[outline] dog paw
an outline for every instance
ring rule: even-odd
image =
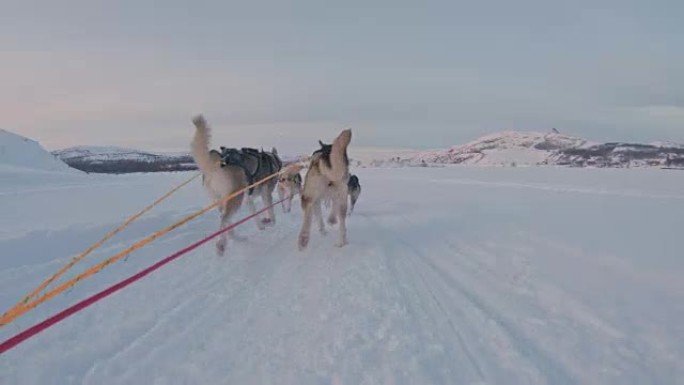
[[[299,238],[298,242],[298,246],[300,251],[305,249],[307,246],[309,242],[309,236],[307,235],[300,235]]]
[[[340,248],[345,246],[347,243],[347,241],[345,240],[343,241],[339,241],[335,243],[335,246]]]
[[[225,254],[226,246],[226,242],[222,240],[223,241],[219,241],[216,245],[216,252],[218,256],[222,256]]]

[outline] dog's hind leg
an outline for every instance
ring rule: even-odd
[[[298,240],[298,246],[299,250],[304,250],[307,246],[309,242],[310,236],[310,231],[313,212],[313,199],[307,195],[303,195],[301,199],[302,199],[302,206],[304,213],[304,218],[300,232]]]
[[[267,212],[267,217],[262,219],[262,223],[269,225],[275,225],[275,211],[273,205],[273,201],[272,192],[265,188],[261,195],[264,206],[268,207]]]
[[[225,203],[221,210],[221,214],[220,229],[224,229],[232,225],[231,218],[238,210],[242,204],[245,195],[240,195]],[[223,255],[225,251],[227,242],[227,238],[240,242],[244,242],[248,238],[237,235],[235,229],[231,229],[222,234],[216,244],[217,252],[219,256]]]
[[[327,233],[326,231],[322,213],[321,203],[320,200],[313,204],[314,208],[314,214],[316,215],[316,219],[318,223],[319,231],[323,236]]]
[[[336,190],[328,193],[327,200],[328,198],[330,203],[331,202],[329,207],[332,206],[327,220],[329,225],[335,225],[339,222],[337,217],[338,215],[336,201],[337,201],[337,197],[335,196],[336,192]]]
[[[227,234],[225,233],[221,234],[216,244],[216,251],[218,256],[223,256],[225,252],[227,240]],[[231,213],[227,210],[222,213],[221,218],[220,225],[220,229],[223,229],[231,225],[230,216]]]
[[[338,247],[342,247],[347,244],[346,216],[347,216],[347,188],[337,188],[334,192],[335,195],[333,199],[333,212],[337,214],[337,218],[339,219],[339,236],[338,241],[335,245]]]

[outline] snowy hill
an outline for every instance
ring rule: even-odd
[[[53,151],[52,154],[57,156],[64,161],[87,160],[94,162],[104,162],[116,160],[132,160],[151,161],[157,159],[160,155],[133,149],[111,146],[77,146],[61,150]]]
[[[39,143],[33,140],[5,130],[0,129],[0,166],[6,169],[16,167],[27,169],[46,171],[59,171],[66,172],[73,171],[63,162],[43,148]]]
[[[549,133],[508,131],[485,136],[464,145],[455,146],[448,149],[428,151],[420,153],[410,160],[411,164],[423,163],[432,164],[456,164],[490,166],[513,166],[556,165],[578,167],[661,167],[665,166],[678,167],[684,166],[684,146],[671,143],[656,142],[652,144],[624,143],[615,142],[605,143],[593,143],[581,138],[561,134],[556,131]]]
[[[189,154],[177,153],[155,153],[120,147],[78,146],[60,150],[54,151],[53,154],[72,167],[88,172],[101,173],[121,173],[167,171],[184,171],[197,169]]]
[[[118,174],[123,173],[146,172],[185,171],[198,169],[189,153],[158,153],[135,149],[110,146],[78,146],[55,151],[52,153],[72,167],[88,172],[99,173],[111,173]],[[301,160],[304,156],[294,156],[280,155],[282,162],[286,164]]]
[[[665,147],[650,144],[624,143],[610,142],[582,148],[571,148],[553,153],[543,164],[565,165],[576,167],[585,167],[589,166],[600,167],[684,167],[684,147],[670,144]]]
[[[429,151],[418,154],[414,159],[420,162],[477,165],[495,166],[500,165],[534,165],[539,164],[548,158],[553,152],[570,148],[577,148],[587,145],[587,141],[580,138],[554,133],[522,132],[507,131],[482,137],[467,144],[455,146],[445,150]]]
[[[547,133],[506,131],[484,136],[469,143],[445,149],[422,151],[407,149],[373,148],[352,146],[349,150],[351,166],[370,167],[436,166],[454,164],[485,166],[520,166],[553,165],[577,167],[684,167],[684,145],[665,142],[655,142],[650,144],[612,143],[595,143],[582,138],[562,134],[556,131]],[[196,170],[195,164],[188,153],[158,153],[118,147],[79,146],[52,152],[72,167],[88,172],[103,173],[117,173]],[[305,158],[309,154],[289,155],[280,154],[281,158],[285,164]]]

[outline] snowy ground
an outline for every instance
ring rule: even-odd
[[[260,233],[252,222],[239,229],[250,241],[231,245],[226,257],[217,257],[211,243],[0,356],[0,384],[604,384],[682,384],[684,376],[684,173],[675,171],[526,168],[455,168],[357,169],[364,191],[349,224],[349,245],[343,249],[333,248],[334,234],[323,237],[314,231],[309,249],[301,254],[294,247],[302,213],[278,214],[276,227]],[[191,174],[108,176],[61,175],[0,168],[0,310],[5,310],[30,289],[129,215]],[[65,307],[133,273],[216,229],[218,217],[214,212],[165,237],[0,330],[1,341]],[[85,261],[90,265],[209,202],[196,182]]]

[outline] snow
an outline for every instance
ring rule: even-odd
[[[677,148],[681,149],[684,148],[684,144],[672,142],[664,141],[657,141],[649,143],[649,144],[656,147],[669,148]]]
[[[0,384],[257,384],[677,384],[684,378],[684,268],[681,231],[684,224],[684,181],[674,171],[650,170],[543,168],[443,168],[352,169],[364,187],[355,212],[348,221],[350,245],[334,248],[334,233],[322,236],[313,231],[309,249],[300,253],[295,247],[302,212],[278,213],[276,226],[261,233],[252,222],[238,229],[249,241],[229,244],[227,256],[216,257],[213,242],[31,339],[0,357]],[[0,170],[0,310],[6,310],[41,281],[128,216],[192,174],[188,173],[43,177],[51,174]],[[219,215],[211,213],[189,223],[0,330],[1,340],[134,273],[216,229]],[[197,180],[93,254],[75,273],[209,203]]]
[[[5,130],[0,129],[0,168],[5,170],[21,168],[36,170],[64,172],[77,172],[55,157],[45,150],[40,144],[35,141]]]
[[[399,157],[400,158],[410,158],[417,155],[420,151],[419,150],[402,148],[389,148],[367,147],[358,147],[356,148],[350,148],[348,154],[352,162],[357,161],[365,164],[369,164],[375,161],[377,162],[384,161]]]
[[[579,138],[556,133],[506,131],[483,136],[473,141],[463,145],[454,146],[448,149],[424,151],[415,156],[415,162],[424,161],[430,163],[459,163],[468,165],[489,166],[527,166],[540,164],[551,156],[553,151],[570,148],[580,148],[589,145],[586,140]]]

